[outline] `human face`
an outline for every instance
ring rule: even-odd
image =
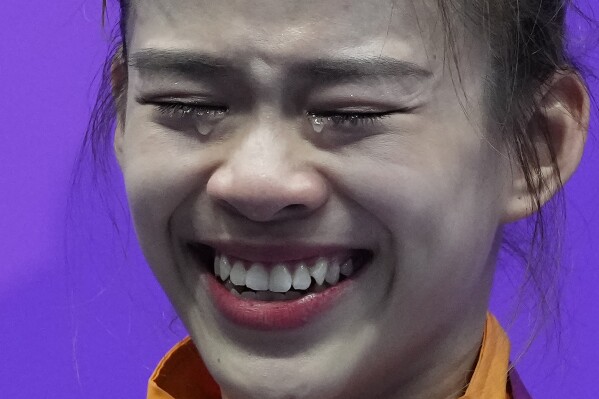
[[[487,133],[484,107],[485,47],[458,30],[457,38],[461,83],[445,61],[443,32],[437,10],[430,2],[344,0],[310,1],[274,0],[223,1],[154,0],[135,3],[129,26],[129,61],[126,114],[116,134],[116,150],[122,169],[138,237],[149,264],[189,331],[210,371],[228,398],[327,398],[448,397],[464,382],[480,344],[499,237],[500,214],[507,178],[501,143]],[[293,274],[303,261],[310,268],[322,257],[331,269],[351,258],[356,272],[330,288],[323,287],[292,301],[273,298],[267,301],[235,296],[213,275],[214,254],[249,267],[260,262],[271,275],[285,267]]]

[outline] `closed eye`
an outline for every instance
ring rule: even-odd
[[[153,104],[160,113],[171,118],[177,117],[182,118],[190,118],[213,117],[223,116],[228,110],[226,107],[220,106],[199,104],[195,103],[173,102],[155,102]]]
[[[156,122],[173,130],[198,133],[202,136],[206,136],[211,133],[218,123],[223,120],[228,112],[228,108],[225,106],[212,104],[203,102],[196,99],[188,100],[165,98],[150,99],[142,98],[136,98],[137,102],[141,105],[150,105],[156,112]]]
[[[403,108],[380,112],[368,112],[346,111],[331,111],[309,112],[308,115],[315,129],[319,133],[324,127],[337,128],[347,128],[345,129],[357,128],[372,125],[381,120],[396,114],[401,114],[408,113],[414,110],[416,108]]]
[[[309,116],[315,119],[322,119],[328,121],[334,126],[345,125],[356,126],[362,124],[371,123],[375,121],[389,116],[391,113],[360,113],[328,112],[324,112],[320,113],[310,113]]]

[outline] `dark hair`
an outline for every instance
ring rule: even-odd
[[[539,137],[532,137],[527,127],[531,117],[541,107],[537,94],[556,72],[575,73],[582,74],[582,69],[569,52],[566,43],[566,18],[568,9],[579,11],[569,0],[437,0],[446,34],[446,47],[457,71],[454,80],[458,89],[461,80],[456,54],[457,23],[487,40],[490,61],[491,59],[487,104],[490,119],[508,145],[511,159],[517,160],[525,179],[535,214],[523,221],[508,227],[503,243],[503,253],[518,260],[523,265],[524,277],[523,287],[535,290],[540,316],[554,315],[554,322],[559,320],[558,279],[561,267],[562,230],[565,218],[562,184],[554,150],[546,130],[541,129],[541,142],[549,156],[551,165],[558,177],[558,182],[549,182],[543,176]],[[127,25],[131,11],[130,0],[117,0],[118,21],[113,32],[113,42],[102,73],[102,83],[84,140],[82,154],[87,151],[101,166],[108,152],[112,152],[112,135],[117,111],[124,120],[124,103],[127,76],[126,68],[121,68],[122,75],[113,75],[114,69],[127,64]],[[560,189],[552,201],[542,207],[542,195],[550,184],[557,184]],[[539,317],[531,336],[536,335],[546,317]],[[107,7],[106,0],[103,0],[103,17]]]

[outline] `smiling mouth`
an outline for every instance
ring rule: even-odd
[[[245,259],[239,255],[239,250],[232,254],[225,249],[216,248],[203,244],[193,242],[188,244],[188,248],[203,268],[210,273],[231,294],[240,299],[269,302],[298,300],[310,295],[324,292],[350,278],[355,278],[365,264],[369,263],[373,256],[372,251],[364,249],[339,250],[331,251],[316,256],[300,257],[293,260],[269,260],[268,249],[261,252],[267,255],[257,256],[255,260]]]

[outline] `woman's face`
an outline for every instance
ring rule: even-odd
[[[135,3],[129,23],[129,56],[126,119],[120,123],[115,142],[139,239],[148,262],[192,336],[213,375],[227,396],[250,398],[314,398],[415,397],[428,377],[461,373],[473,364],[481,339],[509,176],[502,145],[486,129],[484,84],[487,64],[481,44],[457,30],[457,58],[460,74],[449,66],[452,55],[444,53],[444,33],[436,7],[429,1],[325,0],[249,0],[243,1],[149,0]],[[214,259],[226,282],[215,276]]]

